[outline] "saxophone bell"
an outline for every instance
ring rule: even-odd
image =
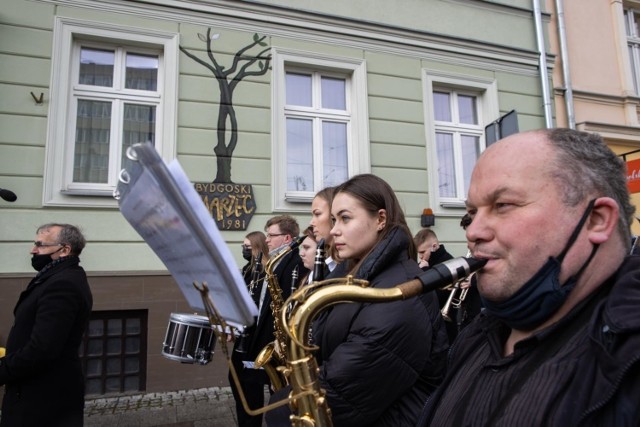
[[[282,388],[286,383],[279,372],[277,362],[279,362],[279,353],[276,348],[276,341],[272,341],[261,350],[257,356],[254,363],[256,368],[263,368],[270,380],[272,389],[276,391]]]

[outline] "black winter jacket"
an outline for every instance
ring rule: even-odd
[[[640,256],[634,255],[626,258],[616,274],[603,283],[598,291],[574,309],[561,321],[516,344],[515,353],[505,358],[497,354],[509,331],[501,322],[491,316],[482,314],[460,334],[451,351],[450,363],[445,380],[430,400],[426,411],[418,425],[456,426],[460,425],[489,426],[617,426],[640,426]],[[516,381],[507,381],[510,369],[516,369],[520,378]],[[460,406],[467,408],[463,413],[459,411]],[[502,387],[496,386],[502,377]]]
[[[403,301],[383,303],[347,303],[334,306],[329,313],[314,324],[314,340],[320,347],[319,359],[323,361],[320,370],[321,387],[325,389],[335,426],[414,426],[424,402],[442,378],[447,339],[436,296],[431,293]],[[368,280],[373,288],[389,288],[415,278],[422,272],[416,262],[407,256],[408,236],[395,229],[368,256],[354,277]]]

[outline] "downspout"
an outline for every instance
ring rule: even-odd
[[[539,65],[541,84],[543,99],[543,104],[545,120],[545,124],[547,128],[553,128],[552,117],[552,112],[546,62],[546,51],[542,24],[540,4],[540,0],[532,0],[533,4],[533,10],[537,42],[539,54]]]
[[[564,23],[563,0],[555,0],[556,12],[557,18],[558,34],[560,45],[560,49],[564,87],[564,99],[568,125],[571,130],[576,128],[572,86],[571,80],[567,45],[565,23]]]

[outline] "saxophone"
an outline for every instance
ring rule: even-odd
[[[262,349],[256,358],[255,363],[255,368],[263,368],[269,377],[274,390],[279,390],[285,383],[278,369],[279,366],[283,366],[286,362],[287,344],[287,336],[281,314],[283,312],[284,302],[282,295],[282,290],[279,285],[277,278],[273,271],[278,262],[286,255],[297,248],[307,236],[303,235],[293,240],[288,246],[275,256],[268,261],[265,267],[265,278],[270,295],[272,300],[270,306],[274,320],[274,340]]]
[[[288,299],[296,301],[289,318],[283,312],[281,321],[288,326],[287,331],[290,341],[287,351],[287,366],[283,372],[292,388],[289,398],[289,404],[293,413],[290,417],[292,427],[332,426],[331,411],[327,402],[324,390],[321,389],[318,376],[319,370],[317,363],[312,354],[317,347],[305,345],[302,341],[307,335],[313,319],[319,312],[332,305],[344,302],[387,302],[407,299],[456,282],[478,270],[486,264],[486,260],[460,257],[441,263],[421,274],[415,279],[391,288],[380,289],[367,287],[368,281],[355,279],[350,275],[345,278],[331,279],[321,282],[319,287],[302,287]]]

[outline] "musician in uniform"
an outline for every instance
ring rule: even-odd
[[[245,329],[235,340],[231,359],[247,402],[250,408],[256,409],[264,405],[264,387],[268,382],[268,378],[264,371],[255,369],[245,366],[245,362],[250,362],[246,365],[251,366],[255,359],[256,352],[249,352],[249,342],[255,330],[255,324]],[[242,256],[247,262],[242,268],[241,272],[250,294],[257,306],[259,302],[259,290],[264,279],[264,267],[268,260],[268,248],[265,235],[260,231],[256,231],[246,234],[242,244]],[[261,426],[263,416],[251,416],[245,411],[235,382],[230,372],[228,376],[231,388],[236,404],[236,410],[239,426]]]
[[[446,379],[431,398],[418,426],[639,426],[640,420],[640,257],[630,254],[632,241],[630,229],[634,208],[630,203],[624,162],[612,152],[599,135],[567,129],[546,129],[512,135],[492,145],[480,156],[472,175],[466,205],[472,221],[465,231],[472,256],[489,261],[475,276],[484,307],[483,312],[461,332],[450,353]]]
[[[272,299],[266,280],[259,280],[257,285],[253,290],[259,313],[255,323],[245,341],[246,351],[243,358],[245,375],[256,379],[252,384],[242,385],[246,397],[251,396],[248,403],[251,409],[257,409],[264,406],[264,385],[271,385],[268,377],[262,369],[255,369],[253,362],[264,347],[274,341],[274,320],[271,305]],[[269,219],[265,226],[265,240],[269,251],[268,258],[274,258],[297,238],[300,232],[299,226],[295,218],[288,215],[279,215]],[[286,300],[295,286],[299,275],[306,275],[306,271],[297,249],[283,256],[274,267],[273,273],[282,292],[282,299]],[[238,420],[240,427],[251,426],[260,427],[262,423],[262,415],[249,416],[241,406],[239,398],[235,392]]]

